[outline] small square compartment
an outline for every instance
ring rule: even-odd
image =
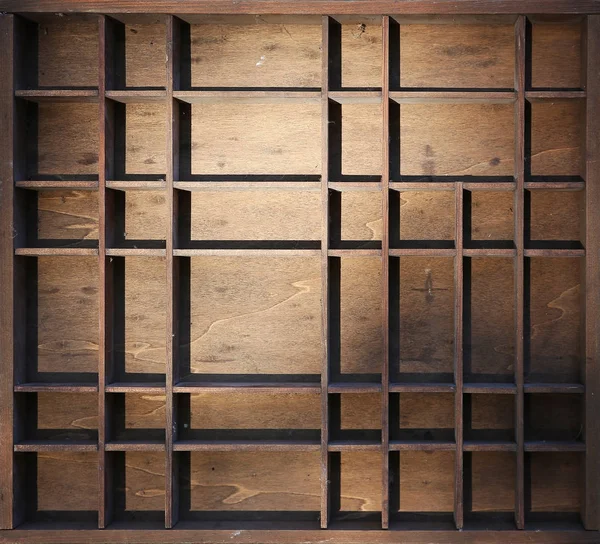
[[[581,522],[582,494],[582,486],[584,482],[584,454],[567,452],[534,452],[525,454],[525,498],[526,510],[525,514],[526,522],[535,523],[545,522],[554,523],[558,521],[577,523],[578,527]]]
[[[320,396],[315,394],[246,392],[238,393],[206,392],[208,393],[178,394],[179,429],[181,440],[223,441],[239,440],[246,441],[275,440],[282,441],[319,443],[321,434]]]
[[[527,177],[533,181],[541,181],[559,179],[581,181],[584,171],[584,151],[585,101],[574,99],[555,99],[551,100],[532,100],[527,107],[531,120],[530,135],[530,141],[526,143],[526,150],[525,165]]]
[[[510,452],[465,452],[464,456],[465,500],[465,518],[469,521],[503,521],[509,523],[512,529],[515,509],[516,455]]]
[[[190,217],[189,232],[184,224],[179,228],[182,247],[227,247],[289,249],[319,249],[321,234],[321,195],[318,191],[282,190],[234,190],[229,191],[217,190],[182,193],[179,200],[180,220]]]
[[[464,258],[464,356],[464,382],[494,382],[513,383],[514,377],[514,259],[491,257]]]
[[[255,180],[319,181],[321,173],[321,107],[315,103],[230,103],[180,104],[180,179],[213,181],[226,180],[250,181]]]
[[[188,42],[183,42],[184,51],[189,48],[189,59],[182,57],[182,87],[196,89],[216,88],[261,89],[286,89],[319,90],[321,86],[321,17],[307,17],[304,21],[278,16],[263,15],[257,18],[253,16],[194,18],[190,27]]]
[[[529,394],[525,396],[525,441],[582,441],[584,429],[583,424],[583,396],[576,394]]]
[[[37,392],[39,393],[17,393],[15,401],[17,412],[23,422],[23,427],[17,430],[17,435],[20,435],[20,441],[40,441],[70,444],[95,443],[98,439],[98,411],[97,396],[93,394],[78,393]]]
[[[317,521],[320,509],[320,452],[241,452],[177,452],[178,458],[180,486],[180,516],[183,521],[228,521],[245,522],[268,521]]]
[[[515,442],[514,428],[515,424],[515,396],[508,394],[466,394],[464,398],[463,416],[465,441],[505,442]]]
[[[346,90],[355,89],[380,89],[382,85],[382,35],[381,18],[377,17],[359,19],[353,18],[340,18],[341,22],[341,88]]]
[[[119,442],[164,443],[165,439],[166,416],[165,411],[165,396],[142,393],[109,393],[107,401],[109,422],[110,420],[108,442],[114,441]]]
[[[22,315],[21,325],[26,332],[24,345],[18,348],[22,362],[20,382],[93,383],[97,383],[99,334],[98,269],[98,257],[43,256],[39,257],[16,257],[16,268],[18,275],[26,286],[27,300],[26,310]]]
[[[390,370],[392,382],[439,382],[452,383],[454,379],[454,265],[453,258],[441,257],[401,257],[390,259],[390,304],[392,308],[390,316]]]
[[[361,521],[379,521],[382,504],[381,474],[382,458],[380,452],[364,451],[354,451],[330,454],[330,471],[334,473],[339,471],[339,489],[331,489],[331,493],[337,502],[339,492],[339,501],[336,505],[338,508],[332,512],[332,519],[337,522],[344,523],[351,523]]]
[[[341,394],[329,394],[330,440],[335,442],[340,440],[363,443],[374,443],[379,444],[381,440],[381,395],[376,393],[343,393]]]
[[[16,180],[67,181],[71,180],[98,181],[98,152],[99,148],[98,105],[84,102],[60,102],[44,101],[38,103],[17,99],[16,116],[26,125],[17,141],[26,151],[16,158],[19,167],[15,169]]]
[[[582,85],[582,32],[583,26],[581,18],[548,17],[544,18],[536,17],[530,27],[531,53],[531,65],[530,86],[534,89],[580,89]]]
[[[57,14],[37,16],[35,21],[20,20],[21,30],[27,37],[27,48],[25,48],[25,63],[19,63],[22,73],[20,78],[25,88],[34,89],[97,89],[99,80],[99,57],[98,50],[99,28],[97,16],[61,13]],[[25,70],[24,66],[34,68]]]
[[[450,451],[403,451],[390,454],[390,469],[393,475],[390,493],[390,516],[392,521],[401,523],[412,522],[425,522],[429,529],[438,527],[447,528],[452,526],[452,515],[454,508],[454,485],[455,453]]]
[[[481,89],[512,89],[514,84],[514,26],[505,22],[497,24],[455,24],[461,21],[460,17],[451,20],[440,19],[440,24],[399,24],[399,41],[390,45],[399,49],[395,56],[399,61],[399,65],[392,65],[392,71],[401,73],[396,78],[396,87],[422,89],[441,89],[445,88],[474,90]]]
[[[579,191],[550,191],[536,190],[526,193],[526,205],[529,200],[529,229],[526,233],[526,243],[532,248],[542,247],[563,248],[582,248],[582,220],[585,210],[584,193]]]
[[[528,258],[526,262],[526,289],[527,303],[525,309],[525,364],[524,373],[526,382],[567,383],[580,383],[582,350],[581,331],[583,316],[583,301],[581,289],[582,260],[575,258]]]
[[[339,229],[339,235],[333,231],[338,227],[331,224],[330,231],[332,238],[331,245],[335,247],[365,249],[369,248],[380,249],[381,245],[383,223],[382,212],[382,196],[380,191],[348,190],[334,193],[334,197],[330,194],[329,202],[331,207],[333,200],[337,198],[336,204],[339,203],[341,215]]]
[[[112,89],[119,90],[162,90],[166,88],[167,71],[165,66],[166,50],[166,26],[164,17],[158,16],[146,16],[145,20],[138,22],[130,19],[123,23],[111,19],[113,38],[108,45],[113,48],[112,54],[113,64],[107,68],[112,76],[108,82]]]
[[[436,103],[417,104],[403,103],[390,109],[390,116],[393,123],[399,121],[400,127],[392,128],[399,136],[399,149],[392,149],[392,165],[397,164],[390,174],[394,178],[425,181],[451,175],[453,182],[457,177],[472,181],[489,181],[491,177],[501,181],[513,181],[514,169],[514,107],[512,103],[474,104]],[[399,152],[399,161],[393,156]]]
[[[166,131],[167,127],[166,104],[149,102],[135,103],[108,102],[108,115],[113,117],[114,140],[110,143],[107,151],[108,171],[108,179],[123,181],[152,181],[165,180],[167,166],[166,155]]]
[[[454,395],[447,393],[401,393],[390,395],[390,437],[391,441],[428,442],[454,442]]]
[[[40,452],[36,453],[15,453],[15,474],[16,482],[23,494],[22,498],[24,521],[35,523],[76,523],[78,528],[97,529],[98,511],[98,454],[93,452]]]
[[[114,345],[109,371],[109,381],[114,382],[125,382],[129,381],[163,383],[165,379],[166,347],[166,295],[166,262],[163,257],[109,257],[109,271],[114,278],[113,295],[113,313],[112,320],[114,328],[113,339]]]
[[[486,191],[464,191],[464,225],[465,247],[472,248],[488,248],[509,249],[514,248],[514,193],[507,191],[498,192]]]
[[[250,376],[261,375],[261,382],[270,379],[288,381],[319,381],[322,361],[321,316],[321,257],[245,257],[211,256],[181,259],[181,300],[189,300],[190,320],[186,319],[183,323],[191,323],[188,330],[181,330],[180,372],[183,379],[191,374],[202,375],[204,380],[245,381]]]
[[[107,463],[110,467],[112,477],[110,483],[112,487],[110,491],[114,497],[112,505],[113,509],[112,515],[116,522],[133,522],[149,524],[148,528],[164,528],[165,512],[165,454],[160,452],[108,452],[107,457]]]
[[[335,259],[332,269],[337,263],[339,270],[340,299],[339,312],[340,333],[339,340],[339,353],[336,349],[336,331],[332,329],[331,376],[332,381],[348,381],[381,382],[381,362],[383,358],[382,297],[382,272],[381,259],[377,257],[352,256]],[[334,319],[337,308],[332,304],[330,310]],[[330,276],[333,285],[337,278],[333,272]]]

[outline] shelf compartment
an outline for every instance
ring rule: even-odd
[[[514,431],[515,421],[515,399],[514,395],[465,394],[464,399],[463,417],[464,423],[464,435],[465,441],[478,441],[508,443],[516,440]]]
[[[211,521],[316,521],[320,507],[320,456],[318,451],[247,452],[243,451],[205,451],[192,453],[177,452],[179,469],[178,477],[181,491],[180,500],[180,518],[184,521],[196,520]]]
[[[484,249],[498,248],[508,250],[514,250],[514,196],[511,192],[475,191],[464,191],[464,198],[465,218],[464,233],[465,239],[464,243],[467,248]]]
[[[366,17],[343,21],[335,29],[339,32],[335,36],[336,43],[331,46],[340,48],[341,58],[341,63],[335,67],[338,72],[333,75],[333,88],[352,89],[371,89],[382,88],[382,61],[381,57],[382,45],[382,30],[380,17]]]
[[[322,355],[320,326],[321,320],[321,262],[318,256],[293,258],[253,256],[242,256],[196,257],[181,260],[181,301],[187,301],[183,312],[191,317],[181,322],[192,324],[181,331],[180,360],[180,375],[199,377],[200,381],[214,381],[215,376],[225,377],[223,381],[236,381],[235,375],[265,376],[270,375],[289,375],[281,381],[289,381],[290,375],[320,375]]]
[[[423,443],[430,442],[450,442],[454,440],[454,395],[450,393],[401,393],[390,395],[389,407],[390,435],[390,441],[409,441]]]
[[[526,243],[530,248],[543,247],[551,242],[553,247],[576,248],[582,248],[582,241],[585,236],[582,232],[581,221],[585,208],[583,192],[562,192],[542,190],[535,190],[526,192],[526,203],[529,215],[529,229],[526,229]]]
[[[379,393],[336,393],[328,395],[330,424],[330,439],[332,443],[342,442],[362,444],[367,443],[375,443],[379,448],[381,441],[381,397]]]
[[[330,205],[334,205],[332,198],[338,198],[335,204],[340,203],[340,224],[331,226],[330,234],[332,238],[331,243],[332,247],[347,248],[381,248],[382,230],[383,226],[381,193],[375,187],[373,191],[342,191],[335,197],[330,196]],[[339,233],[335,231],[339,228]]]
[[[534,393],[525,395],[525,441],[548,441],[552,442],[563,441],[570,442],[583,440],[583,397],[578,394],[541,394]]]
[[[108,437],[107,442],[129,444],[133,447],[137,443],[143,443],[152,442],[161,444],[164,450],[166,417],[165,408],[165,395],[153,395],[146,393],[131,393],[110,393],[107,400]]]

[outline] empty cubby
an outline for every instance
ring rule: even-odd
[[[583,400],[580,394],[553,394],[533,393],[525,396],[525,440],[530,441],[582,442],[583,438]]]
[[[452,258],[440,257],[411,257],[394,258],[390,259],[390,305],[392,309],[390,316],[390,373],[392,381],[405,382],[453,382],[454,364],[454,263]]]
[[[515,442],[515,437],[514,429],[515,425],[515,396],[510,394],[475,394],[464,395],[463,411],[464,431],[465,441],[502,442]]]
[[[526,195],[526,204],[529,208],[529,228],[526,232],[526,242],[533,248],[582,248],[581,223],[584,211],[584,194],[579,191],[557,191],[533,190]]]
[[[382,39],[381,19],[377,18],[363,18],[349,17],[347,18],[340,18],[341,22],[340,34],[341,40],[341,88],[346,90],[357,89],[379,89],[382,85],[382,61],[381,57]]]
[[[181,521],[202,522],[227,521],[248,522],[267,521],[292,522],[317,520],[320,506],[320,457],[318,452],[253,452],[231,451],[227,452],[178,452]]]
[[[381,440],[381,399],[379,394],[373,393],[344,393],[340,394],[330,394],[328,399],[330,416],[330,440],[335,441],[350,441],[354,443],[364,443],[379,444]]]
[[[107,396],[107,416],[109,423],[108,443],[114,442],[118,444],[137,443],[152,443],[160,445],[164,444],[165,438],[166,410],[164,395],[157,394],[126,392],[112,393]]]
[[[524,370],[526,381],[533,382],[564,383],[581,383],[581,359],[582,355],[581,334],[582,321],[581,276],[582,263],[576,258],[529,258],[526,263],[526,281],[528,296],[525,312],[525,349],[528,356]]]
[[[464,247],[482,249],[510,249],[514,247],[514,193],[507,191],[498,192],[490,191],[474,191],[464,191],[464,208],[465,212],[464,223]]]
[[[355,191],[349,190],[339,192],[340,218],[337,234],[333,225],[330,226],[331,243],[333,247],[364,249],[370,248],[375,249],[381,248],[382,231],[383,227],[382,208],[382,194],[378,191]]]
[[[454,442],[454,428],[455,424],[454,411],[454,395],[449,393],[395,393],[390,395],[390,439],[401,443],[408,442],[420,443],[427,442]]]
[[[514,379],[514,347],[515,343],[514,332],[514,263],[512,259],[491,257],[476,257],[464,260],[464,276],[465,280],[464,291],[464,373],[466,382],[505,382],[512,383]]]

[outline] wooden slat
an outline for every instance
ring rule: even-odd
[[[514,384],[492,383],[470,383],[468,384],[464,384],[463,389],[464,393],[475,394],[516,394],[516,387]]]
[[[14,392],[33,393],[53,392],[60,393],[98,393],[98,385],[91,385],[75,383],[24,383],[22,384],[18,384],[14,386]]]
[[[524,249],[523,253],[525,257],[565,257],[578,258],[586,256],[586,251],[583,249]]]
[[[106,187],[115,190],[143,190],[158,191],[166,189],[166,181],[162,180],[150,181],[123,181],[111,180],[106,182]]]
[[[322,255],[320,250],[300,250],[286,249],[282,250],[260,249],[173,249],[174,256],[185,257],[211,256],[232,257],[238,256],[241,257],[313,257]]]
[[[384,99],[382,91],[360,91],[338,90],[333,90],[329,92],[329,98],[340,104],[381,104]]]
[[[382,448],[382,444],[377,441],[354,441],[334,440],[329,442],[328,447],[328,452],[353,452],[376,451],[380,451]]]
[[[383,125],[382,136],[382,218],[383,222],[382,237],[382,315],[383,349],[382,380],[382,420],[381,424],[382,432],[382,529],[389,529],[390,477],[390,466],[389,441],[390,437],[389,420],[390,351],[390,272],[389,268],[390,232],[389,218],[390,146],[390,109],[389,104],[390,96],[390,21],[389,16],[384,16],[382,22],[382,94],[381,92]]]
[[[219,103],[265,104],[298,103],[315,104],[319,104],[321,97],[321,92],[317,91],[279,91],[275,90],[271,91],[255,90],[214,90],[192,91],[187,90],[185,91],[177,91],[173,94],[177,99],[191,104],[206,103],[212,104]]]
[[[409,104],[418,103],[447,103],[451,104],[484,103],[511,103],[515,101],[516,97],[514,91],[454,91],[450,90],[444,91],[418,91],[403,90],[390,92],[390,98],[399,103],[405,103]]]
[[[108,256],[133,257],[166,257],[166,250],[158,248],[107,248],[105,254]]]
[[[575,393],[579,394],[584,393],[586,387],[582,384],[551,383],[531,383],[527,384],[524,384],[524,393]]]
[[[318,181],[295,182],[277,181],[175,181],[174,186],[176,189],[190,191],[200,191],[204,190],[211,191],[253,190],[267,190],[271,189],[278,190],[284,189],[288,190],[321,191],[321,183]]]
[[[28,89],[20,89],[15,91],[15,97],[21,98],[37,102],[47,101],[58,102],[97,102],[99,95],[98,90],[86,89],[87,90],[71,89],[36,89],[32,90]]]
[[[542,99],[582,99],[586,97],[586,90],[548,90],[544,91],[536,90],[534,91],[526,91],[525,95],[527,99],[531,100]]]
[[[165,384],[137,382],[126,382],[120,383],[116,382],[116,383],[105,384],[105,391],[108,393],[132,393],[155,394],[165,394],[166,390]]]
[[[465,441],[463,447],[464,451],[493,452],[516,452],[517,447],[516,443],[512,442],[483,441],[482,441]]]
[[[585,182],[581,181],[582,182],[574,181],[570,182],[556,181],[538,182],[530,181],[526,181],[524,185],[524,189],[535,190],[559,190],[576,191],[580,191],[585,189]]]
[[[38,190],[98,190],[98,181],[75,180],[71,181],[59,180],[44,180],[36,181],[24,180],[15,182],[16,187],[25,189]]]
[[[105,444],[105,451],[136,452],[161,452],[165,451],[165,444],[161,442],[145,442],[123,441],[112,441]]]
[[[526,441],[524,444],[524,451],[529,452],[586,452],[586,444],[582,442],[570,441]]]
[[[95,248],[60,247],[58,248],[19,248],[15,249],[15,256],[31,256],[35,257],[52,256],[98,256],[99,250]]]
[[[454,383],[391,383],[388,390],[393,393],[452,393],[456,391],[456,387]]]
[[[0,486],[4,499],[0,501],[0,529],[13,529],[14,487],[13,464],[13,387],[14,379],[13,370],[15,362],[14,357],[14,336],[16,332],[13,321],[14,288],[13,223],[14,176],[13,165],[14,125],[14,107],[13,98],[14,80],[15,24],[13,15],[0,15],[0,48],[3,52],[3,60],[0,70],[0,123],[3,128],[0,132],[0,178],[2,182],[2,190],[0,194],[0,422],[0,456],[3,460],[0,467]]]
[[[43,441],[29,440],[14,444],[14,452],[94,452],[98,451],[98,446],[97,442],[87,441]]]
[[[276,383],[262,382],[246,383],[224,382],[180,382],[175,385],[173,389],[175,393],[221,393],[230,394],[241,393],[272,394],[276,395],[289,394],[321,394],[321,385],[317,383],[312,384],[304,383]]]
[[[164,102],[167,96],[167,92],[163,90],[109,90],[105,92],[105,96],[117,102],[126,103],[133,103]]]
[[[586,479],[584,494],[583,522],[586,528],[598,530],[600,526],[600,425],[597,415],[600,411],[600,324],[598,318],[598,310],[600,306],[600,137],[598,131],[598,125],[600,118],[600,72],[597,67],[600,56],[600,17],[595,15],[587,17],[585,34],[586,38],[585,70],[586,74],[586,117],[585,168],[586,190],[585,216],[586,225],[585,244],[586,250],[585,273],[585,363],[582,370],[582,379],[586,385],[585,401]]]
[[[517,101],[515,105],[515,176],[517,187],[515,191],[514,210],[514,237],[516,248],[514,291],[515,305],[515,353],[514,372],[516,387],[515,422],[515,433],[517,446],[516,455],[515,510],[515,523],[518,529],[523,529],[525,521],[524,484],[525,472],[523,447],[524,443],[524,398],[523,391],[524,369],[524,307],[525,303],[524,282],[524,210],[525,154],[525,129],[526,101],[525,97],[526,75],[526,49],[527,21],[525,16],[520,16],[515,25],[515,88],[517,92]]]
[[[339,394],[343,393],[362,394],[381,393],[383,389],[382,384],[376,383],[359,383],[348,382],[340,383],[330,382],[328,389],[329,393],[334,393]]]
[[[449,441],[431,441],[425,442],[392,440],[394,441],[390,441],[389,448],[390,451],[456,451],[456,443]]]
[[[462,181],[455,184],[455,235],[456,253],[454,267],[454,298],[454,347],[455,351],[454,356],[455,400],[455,438],[456,444],[455,465],[454,500],[454,519],[457,529],[462,529],[464,522],[464,506],[463,497],[464,493],[463,468],[463,318],[464,314],[463,307],[464,278],[463,261],[463,222],[464,194]]]
[[[435,248],[394,248],[389,250],[389,255],[394,257],[409,256],[416,256],[447,257],[454,257],[457,253],[457,249],[447,249],[443,248],[439,249]]]
[[[213,441],[191,440],[183,440],[174,442],[174,451],[208,451],[225,452],[232,451],[239,452],[243,451],[262,452],[309,451],[319,451],[320,447],[319,443],[306,441],[256,441],[252,442],[240,441]]]

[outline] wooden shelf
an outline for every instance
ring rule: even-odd
[[[166,189],[166,181],[162,180],[134,181],[126,181],[106,180],[106,187],[110,189],[126,191],[127,190],[139,190],[160,191]]]
[[[237,181],[175,181],[173,184],[176,189],[188,191],[221,191],[244,190],[271,190],[320,191],[321,187],[321,183],[317,181],[307,181],[303,182],[299,181]]]
[[[134,256],[141,257],[166,257],[166,249],[154,248],[106,248],[106,255],[109,256],[132,257]]]
[[[456,451],[456,445],[454,442],[446,441],[428,441],[424,442],[414,441],[392,440],[391,439],[389,447],[390,451]]]
[[[53,441],[27,440],[14,445],[14,451],[19,453],[30,452],[94,452],[98,450],[98,445],[96,442],[88,441]]]
[[[115,383],[107,384],[104,390],[108,393],[133,393],[156,394],[164,394],[166,389],[165,385],[160,383],[128,382],[117,382]]]
[[[174,393],[243,393],[274,394],[321,394],[321,385],[317,383],[284,383],[261,382],[249,383],[225,382],[189,382],[184,381],[176,384],[173,388]]]
[[[297,250],[291,249],[173,249],[173,255],[179,257],[215,256],[230,257],[309,257],[320,256],[320,250],[305,250],[301,249]]]
[[[166,102],[167,94],[166,90],[107,90],[105,94],[106,97],[117,102],[126,103],[126,104],[133,103]]]
[[[98,384],[66,383],[23,383],[14,386],[14,392],[27,393],[43,393],[47,392],[66,393],[98,393]]]
[[[583,394],[585,391],[585,386],[582,384],[572,384],[550,383],[524,383],[524,393],[572,393]]]
[[[320,447],[319,443],[296,441],[256,441],[252,442],[242,441],[212,441],[190,440],[176,441],[173,446],[174,451],[190,451],[223,452],[236,451],[259,452],[283,452],[290,451],[295,452],[306,451],[319,451]]]
[[[344,393],[355,393],[353,394],[363,393],[367,394],[372,393],[382,393],[382,384],[371,383],[334,382],[329,384],[328,389],[328,393],[335,393],[339,394]]]
[[[15,249],[15,256],[33,256],[37,257],[48,256],[98,256],[98,249],[94,248],[82,248],[65,247],[61,248],[19,248]]]
[[[98,190],[98,181],[74,180],[49,180],[29,181],[25,180],[15,182],[15,186],[19,188],[35,190]]]
[[[456,388],[455,384],[449,383],[391,383],[388,390],[392,393],[452,393],[456,391]]]
[[[517,444],[514,442],[490,441],[465,441],[463,447],[464,451],[477,452],[517,452]]]
[[[524,446],[525,452],[585,452],[586,448],[585,443],[576,441],[526,441]]]
[[[31,89],[29,90],[15,90],[15,97],[24,99],[35,102],[87,102],[98,103],[99,94],[97,89]]]
[[[517,389],[515,384],[501,383],[465,383],[463,387],[464,393],[477,394],[516,394]]]
[[[126,441],[111,441],[105,444],[105,451],[130,452],[161,452],[165,451],[165,446],[164,442],[148,442]]]
[[[192,104],[231,103],[254,104],[278,104],[287,103],[320,104],[321,98],[321,91],[302,91],[272,90],[190,90],[188,91],[176,91],[173,93],[174,97],[183,102]]]
[[[516,100],[516,92],[503,90],[495,91],[476,91],[446,90],[432,91],[408,90],[390,91],[389,95],[391,99],[399,103],[405,103],[409,104],[416,103],[475,103],[502,104],[511,103]]]
[[[353,441],[345,440],[330,440],[328,444],[328,452],[356,452],[377,451],[381,451],[382,447],[381,442],[365,440],[357,440]]]

